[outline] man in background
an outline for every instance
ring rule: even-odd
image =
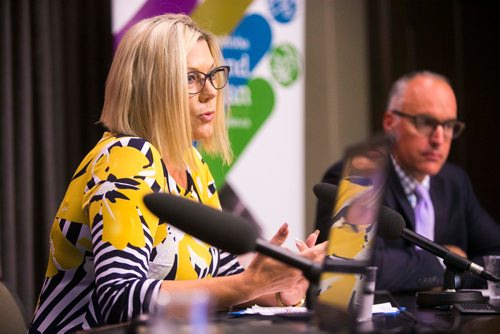
[[[500,254],[500,226],[481,206],[472,188],[469,178],[462,169],[455,165],[446,162],[453,139],[459,137],[466,125],[457,119],[457,105],[455,95],[447,79],[439,74],[425,71],[412,73],[402,77],[393,84],[389,96],[387,109],[384,115],[383,126],[385,132],[392,135],[395,140],[393,148],[383,204],[401,213],[406,221],[406,227],[446,247],[452,251],[477,263],[482,263],[482,256],[489,254]],[[378,238],[375,253],[375,260],[378,267],[377,289],[384,289],[395,292],[402,291],[420,291],[442,286],[445,267],[436,256],[415,246],[402,239],[394,241],[385,241]],[[318,202],[316,226],[321,232],[318,242],[326,239],[331,224],[332,207],[322,202]],[[330,167],[321,181],[338,184],[342,167],[342,161]],[[478,287],[484,283],[466,274],[462,287]]]

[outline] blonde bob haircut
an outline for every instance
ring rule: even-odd
[[[117,49],[107,78],[104,103],[100,121],[111,133],[139,136],[153,144],[159,151],[163,159],[176,166],[183,167],[184,161],[192,162],[191,150],[193,135],[190,119],[189,100],[187,81],[187,55],[198,40],[206,40],[216,66],[222,65],[222,56],[220,48],[214,36],[210,33],[202,30],[189,16],[180,14],[165,14],[143,20],[131,27],[124,35]],[[217,95],[213,136],[200,141],[203,150],[212,155],[219,155],[227,165],[233,160],[225,123],[226,113],[224,99],[225,91],[221,90]]]

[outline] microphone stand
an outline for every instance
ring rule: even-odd
[[[368,262],[364,261],[354,260],[334,260],[328,257],[327,257],[321,266],[316,267],[315,269],[308,272],[303,271],[304,275],[309,281],[309,287],[306,294],[306,306],[308,310],[313,310],[318,295],[319,289],[319,282],[321,273],[328,272],[342,273],[365,274]]]
[[[485,301],[485,298],[480,291],[457,291],[456,289],[455,278],[456,274],[465,272],[467,268],[463,266],[463,262],[458,261],[458,256],[453,253],[448,253],[443,257],[446,268],[444,272],[443,285],[443,291],[433,291],[417,292],[417,298],[416,302],[419,307],[430,308],[441,306],[448,306],[461,303],[481,303]]]

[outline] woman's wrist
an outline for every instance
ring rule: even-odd
[[[241,284],[238,288],[239,292],[243,294],[248,300],[252,300],[259,297],[263,294],[260,288],[262,287],[262,283],[259,279],[257,274],[251,270],[246,269],[238,275],[240,280],[241,280]],[[232,275],[235,276],[237,275]]]
[[[275,296],[278,306],[285,307],[299,307],[303,305],[305,301],[305,296],[295,303],[290,305],[287,305],[282,301],[280,292],[276,292]]]

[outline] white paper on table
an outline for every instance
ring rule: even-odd
[[[399,309],[397,307],[393,307],[390,302],[385,302],[387,303],[375,304],[372,307],[372,313],[375,314],[381,313],[388,314],[395,314],[399,313]]]
[[[289,313],[302,313],[307,312],[307,308],[305,307],[292,307],[294,306],[286,307],[266,307],[255,305],[254,306],[238,312],[233,313],[236,314],[257,314],[266,316],[270,316],[278,314]]]

